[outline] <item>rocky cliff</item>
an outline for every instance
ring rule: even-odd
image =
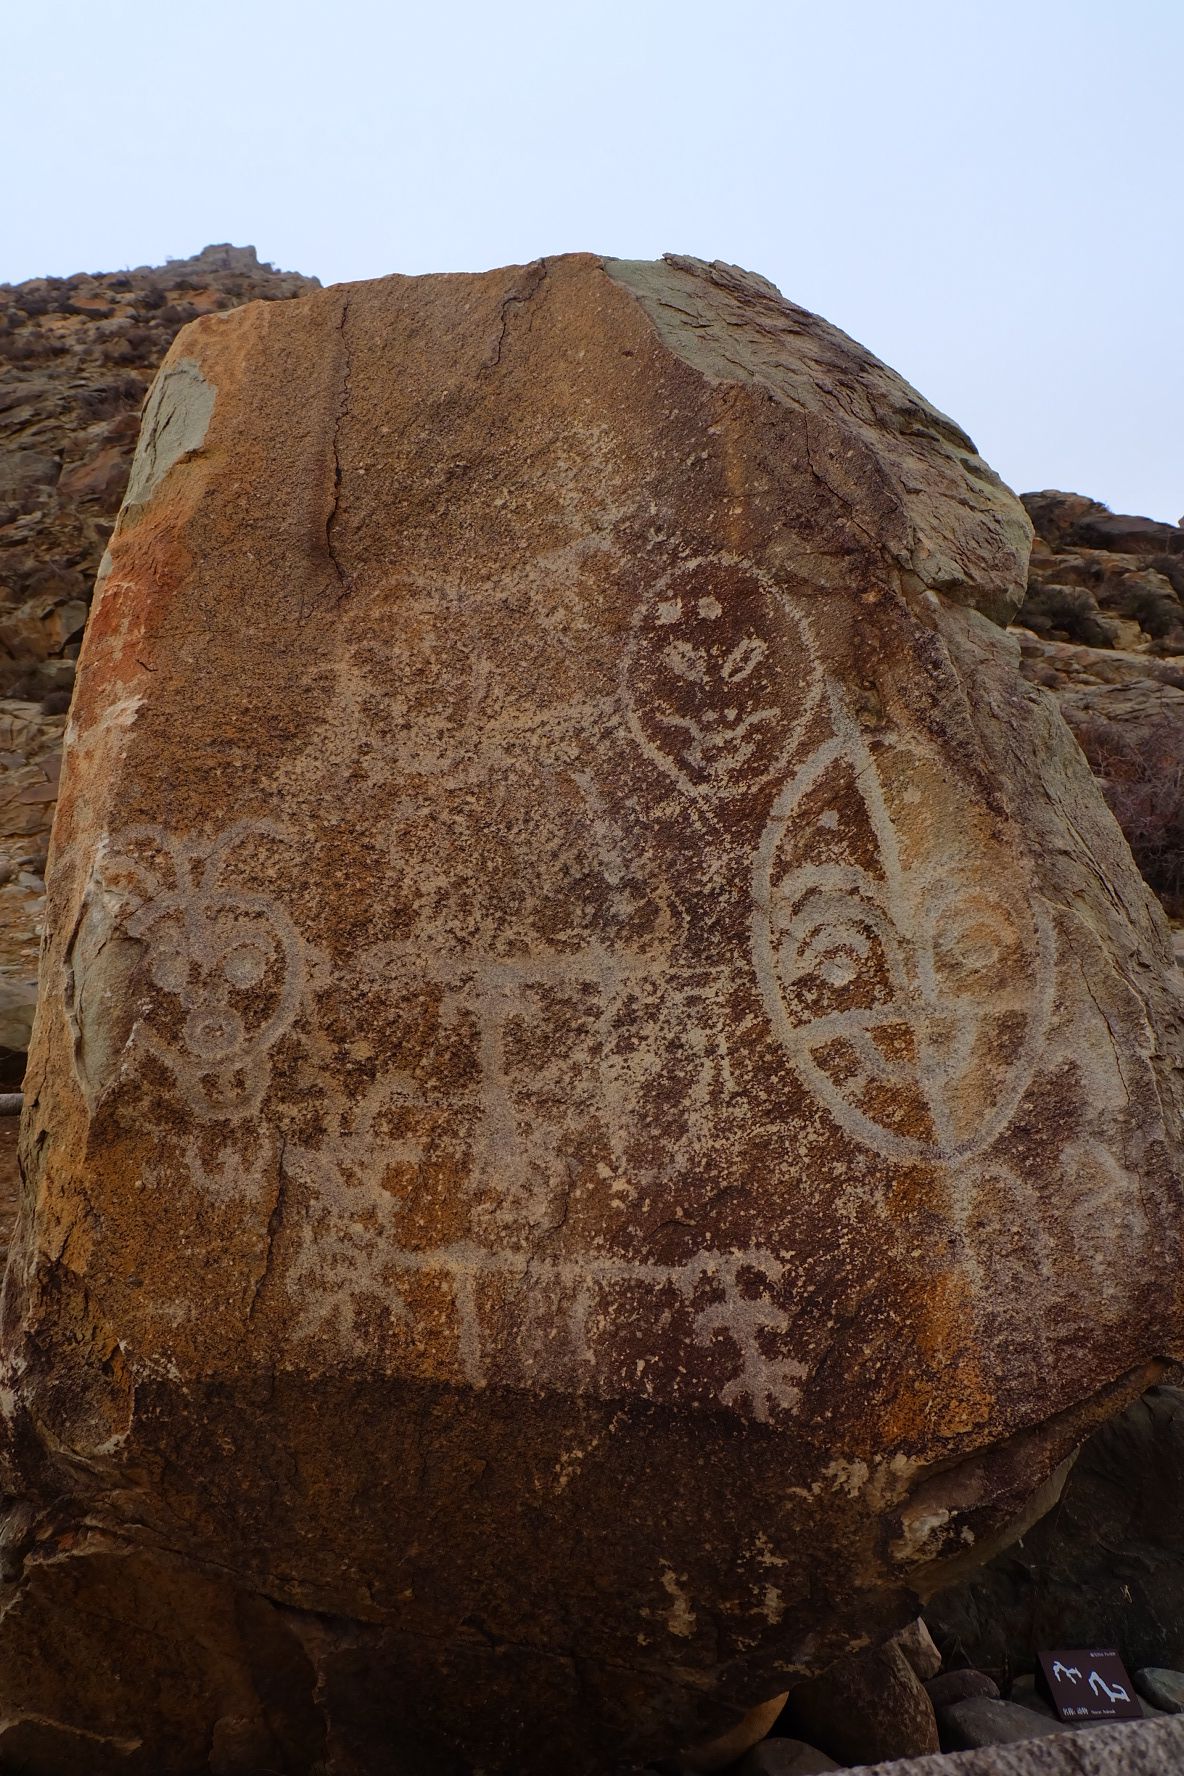
[[[0,1067],[0,1083],[19,1082],[35,994],[37,919],[47,838],[54,808],[62,729],[97,568],[125,489],[146,391],[179,327],[193,318],[253,301],[289,297],[320,286],[315,280],[261,266],[252,247],[213,246],[190,259],[116,274],[45,278],[0,288]]]
[[[1025,676],[1052,691],[1099,779],[1145,876],[1174,918],[1184,912],[1184,528],[1112,512],[1095,500],[1049,491],[1022,496],[1035,530],[1026,598],[1017,619]]]

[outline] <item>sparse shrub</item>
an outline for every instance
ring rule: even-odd
[[[1074,724],[1074,730],[1143,875],[1172,917],[1184,916],[1184,723],[1164,716],[1152,724],[1125,731],[1118,723],[1097,719]]]

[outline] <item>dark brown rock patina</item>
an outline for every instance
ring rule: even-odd
[[[51,860],[47,937],[23,1131],[25,1198],[5,1292],[8,1590],[0,1632],[0,1750],[33,1771],[100,1770],[583,1771],[703,1744],[798,1677],[916,1617],[918,1597],[1010,1535],[1087,1430],[1179,1353],[1177,1015],[1166,929],[1050,699],[1021,680],[1004,621],[1023,592],[1028,520],[958,430],[855,344],[749,275],[684,259],[643,266],[576,256],[481,276],[384,280],[196,321],[163,366],[82,650]]]

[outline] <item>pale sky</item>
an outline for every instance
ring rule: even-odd
[[[1018,491],[1053,486],[1090,494],[1119,509],[1175,520],[1184,512],[1184,0],[509,0],[184,0],[7,0],[3,17],[6,172],[0,239],[0,281],[159,262],[222,240],[256,245],[262,258],[333,282],[391,273],[481,269],[577,248],[636,258],[685,251],[749,266],[862,341],[969,431],[986,457]]]

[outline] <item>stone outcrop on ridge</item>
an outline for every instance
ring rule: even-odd
[[[1052,690],[1100,782],[1144,875],[1175,920],[1184,917],[1184,527],[1111,512],[1097,502],[1072,494],[1047,492],[1022,496],[1036,529],[1026,597],[1017,618],[1026,677]]]

